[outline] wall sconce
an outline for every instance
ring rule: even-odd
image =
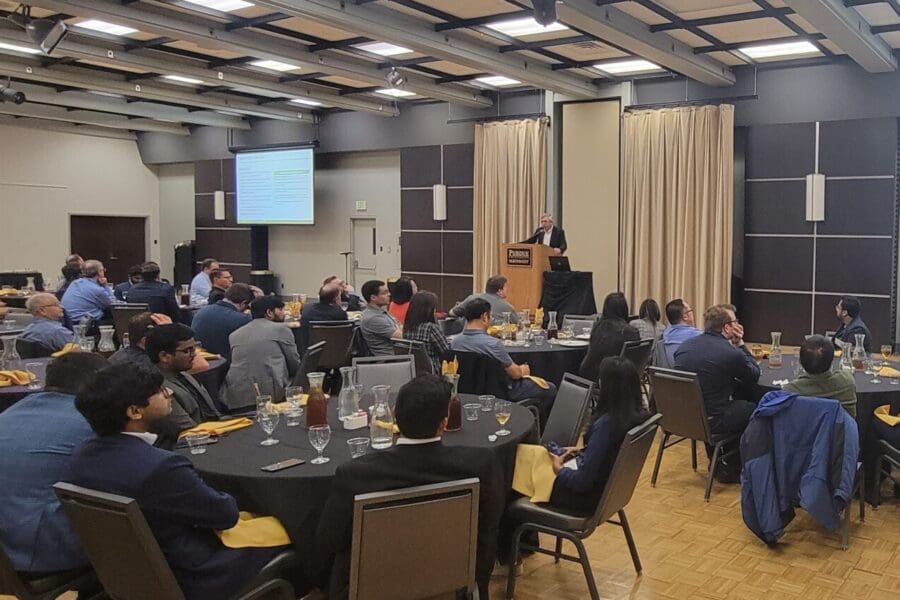
[[[225,206],[225,191],[214,191],[214,219],[218,221],[224,221],[226,217]]]

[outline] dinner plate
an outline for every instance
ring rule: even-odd
[[[574,339],[569,339],[567,340],[558,340],[558,345],[568,347],[581,347],[588,346],[589,342],[584,340]]]

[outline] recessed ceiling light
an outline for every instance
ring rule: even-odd
[[[255,6],[252,3],[241,0],[187,0],[187,2],[222,12],[230,12],[253,6]]]
[[[289,100],[294,103],[303,105],[316,107],[318,106],[322,106],[322,103],[314,100],[297,98]]]
[[[282,72],[302,69],[301,67],[274,60],[257,60],[249,63],[250,65],[266,69]]]
[[[115,98],[124,98],[124,96],[120,94],[102,91],[96,90],[86,90],[87,93],[100,96]]]
[[[414,52],[411,49],[384,42],[370,42],[354,46],[357,47],[356,48],[383,56],[392,56]]]
[[[611,75],[616,75],[633,74],[663,70],[660,66],[642,59],[636,59],[634,60],[626,60],[607,63],[595,64],[594,68]]]
[[[33,48],[17,45],[0,42],[0,49],[10,50],[13,51],[30,54],[39,54],[42,52],[40,50]]]
[[[399,98],[412,96],[416,95],[414,93],[405,90],[394,88],[385,88],[383,89],[378,89],[375,93],[383,95],[395,97]]]
[[[749,46],[738,48],[740,52],[753,59],[759,59],[786,56],[817,53],[818,49],[811,43],[807,41],[794,42]]]
[[[76,27],[95,31],[116,36],[122,36],[137,32],[139,30],[129,27],[115,24],[95,19],[91,19],[75,24]]]
[[[183,83],[199,85],[204,83],[199,79],[177,75],[164,75],[163,78],[169,80]]]
[[[520,37],[542,33],[568,30],[568,27],[558,22],[554,22],[546,26],[540,24],[531,16],[526,18],[516,19],[487,24],[488,28],[513,37]]]
[[[504,87],[522,84],[520,81],[504,76],[497,75],[493,76],[489,76],[476,78],[475,81],[491,86],[498,87]]]

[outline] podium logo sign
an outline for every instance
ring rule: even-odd
[[[507,248],[507,259],[506,261],[508,265],[521,266],[532,266],[532,249],[512,248]]]

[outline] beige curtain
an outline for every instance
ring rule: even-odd
[[[499,271],[499,244],[522,241],[533,232],[546,203],[546,141],[547,119],[529,119],[476,124],[475,133],[475,152],[473,225],[474,289],[481,292],[487,279]]]
[[[722,105],[628,112],[624,117],[624,153],[622,187],[622,249],[620,256],[624,292],[634,306],[647,297],[656,299],[661,304],[681,296],[695,308],[698,327],[705,307],[730,301],[730,280],[732,268],[733,206],[733,105]]]

